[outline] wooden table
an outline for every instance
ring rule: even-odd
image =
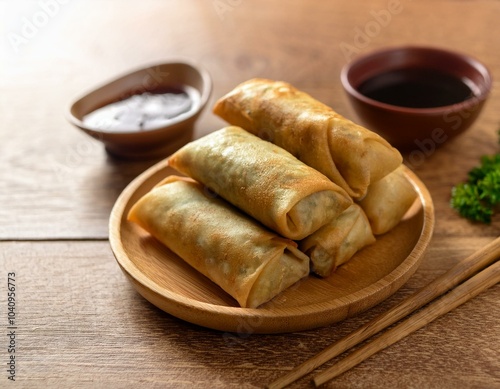
[[[286,80],[335,108],[340,113],[357,121],[340,86],[339,70],[353,55],[389,45],[429,44],[467,52],[487,63],[496,79],[500,79],[499,1],[339,1],[218,0],[204,1],[119,1],[43,0],[0,3],[2,33],[0,65],[0,270],[0,325],[2,333],[0,387],[102,387],[113,388],[144,387],[219,388],[263,387],[336,340],[391,307],[466,256],[490,242],[500,231],[500,220],[497,216],[491,225],[475,225],[461,218],[448,206],[451,186],[463,180],[482,155],[499,151],[497,132],[500,123],[498,81],[480,118],[470,131],[436,151],[422,150],[426,157],[411,166],[428,188],[434,200],[436,220],[435,233],[421,267],[405,286],[383,303],[358,316],[327,327],[293,334],[233,336],[188,324],[157,309],[138,295],[122,274],[109,247],[107,223],[111,207],[126,184],[156,161],[131,162],[109,158],[100,144],[73,128],[63,117],[71,99],[99,83],[138,66],[171,58],[186,58],[203,64],[213,76],[214,90],[210,104],[241,81],[257,76]],[[331,388],[500,388],[500,289],[498,285],[328,384]],[[16,293],[15,383],[8,382],[9,343],[7,285],[9,273],[14,273]],[[194,129],[197,137],[217,129],[224,124],[207,109]],[[309,375],[291,387],[312,387]]]

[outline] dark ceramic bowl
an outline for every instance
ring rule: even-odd
[[[211,94],[212,88],[211,76],[201,67],[185,61],[181,60],[152,65],[131,72],[106,83],[92,90],[72,103],[67,113],[67,117],[70,122],[85,133],[102,142],[109,153],[116,156],[128,159],[143,159],[163,157],[172,153],[192,139],[195,122],[199,117]],[[167,124],[141,131],[109,131],[87,124],[84,120],[85,115],[111,103],[122,100],[133,95],[145,93],[159,89],[170,89],[168,88],[181,89],[190,88],[197,91],[197,101],[187,113],[172,120]]]
[[[425,147],[435,148],[468,129],[478,116],[488,96],[492,86],[491,74],[483,64],[467,55],[436,48],[408,46],[381,50],[356,58],[342,69],[341,81],[353,107],[362,122],[367,128],[380,134],[394,146],[403,151]],[[427,107],[425,103],[417,108],[379,101],[365,95],[362,87],[369,80],[384,73],[405,71],[409,69],[423,69],[442,73],[460,80],[470,88],[471,95],[462,101],[444,105]]]

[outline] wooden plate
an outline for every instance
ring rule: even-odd
[[[398,226],[385,235],[378,237],[377,242],[357,253],[349,262],[342,266],[330,277],[323,279],[313,276],[303,279],[267,303],[256,309],[242,308],[218,286],[192,268],[172,252],[136,225],[127,221],[126,216],[131,206],[163,178],[176,173],[167,164],[165,160],[150,168],[134,180],[122,193],[113,208],[110,219],[110,243],[118,264],[139,293],[157,307],[174,316],[192,323],[218,330],[241,333],[280,333],[311,329],[337,322],[361,312],[379,303],[397,291],[417,269],[432,236],[434,221],[433,204],[428,190],[413,172],[405,167],[405,174],[420,195]]]

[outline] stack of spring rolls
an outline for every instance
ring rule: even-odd
[[[396,226],[416,199],[417,194],[404,175],[401,154],[381,137],[339,115],[330,108],[286,83],[263,79],[252,79],[238,86],[216,103],[213,112],[231,125],[185,145],[168,159],[169,165],[184,176],[169,176],[138,201],[129,212],[128,218],[142,227],[193,267],[216,283],[236,300],[241,307],[257,308],[312,272],[321,277],[327,277],[364,247],[376,242],[376,235],[384,234]]]

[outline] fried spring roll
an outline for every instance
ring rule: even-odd
[[[207,196],[204,186],[188,178],[170,176],[133,205],[128,215],[129,220],[138,224],[193,267],[213,281],[234,298],[243,307],[255,308],[271,299],[309,273],[309,258],[297,249],[295,242],[281,237],[269,231],[252,219],[221,199]]]
[[[358,203],[364,211],[370,222],[373,233],[377,235],[383,234],[389,231],[397,225],[414,202],[418,196],[414,188],[405,176],[403,165],[380,180],[371,185],[365,198]]]
[[[370,183],[377,181],[399,166],[403,160],[401,154],[379,135],[350,121],[307,94],[298,90],[288,83],[262,79],[253,79],[241,84],[218,101],[214,107],[214,113],[231,124],[242,128],[285,149],[305,163],[321,172],[345,190],[352,197],[356,199],[363,198]]]
[[[282,236],[292,239],[303,239],[336,217],[353,203],[345,191],[322,174],[297,159],[285,150],[259,138],[240,128],[234,126],[221,129],[186,145],[169,158],[169,165],[178,171],[204,184],[216,193]]]
[[[345,263],[355,255],[361,249],[375,242],[375,238],[371,230],[369,222],[366,216],[362,210],[358,205],[353,204],[336,219],[323,227],[307,238],[299,242],[299,249],[311,257],[311,270],[319,276],[326,277],[336,270],[337,267]]]

